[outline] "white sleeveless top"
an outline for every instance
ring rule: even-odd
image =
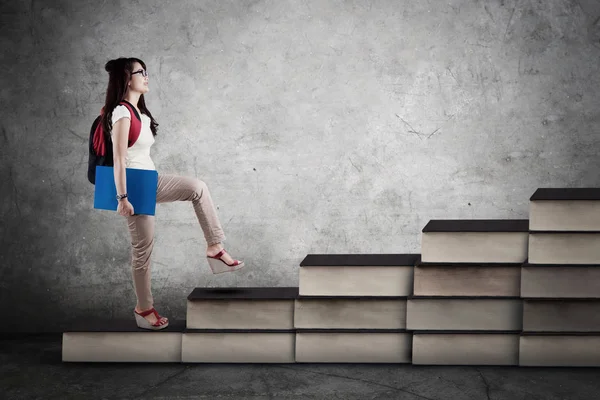
[[[140,113],[141,121],[141,130],[140,135],[134,145],[127,148],[126,163],[126,168],[130,168],[152,170],[156,170],[155,166],[150,156],[150,147],[154,144],[155,140],[150,127],[151,119],[146,115]],[[112,122],[113,126],[120,118],[131,118],[128,108],[123,105],[119,105],[113,110],[112,117]],[[111,139],[112,137],[112,130],[111,132]]]

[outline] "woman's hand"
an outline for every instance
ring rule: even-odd
[[[118,206],[117,211],[120,215],[125,216],[132,215],[134,214],[134,210],[133,206],[129,201],[127,198],[121,199],[123,200],[118,201]]]

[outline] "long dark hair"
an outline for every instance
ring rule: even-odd
[[[103,110],[101,122],[103,125],[103,131],[109,138],[112,127],[112,113],[114,109],[124,98],[128,84],[131,79],[133,68],[133,64],[138,61],[146,71],[146,64],[140,59],[131,57],[127,58],[123,57],[106,62],[105,69],[109,74],[109,79],[105,102]],[[146,106],[143,93],[141,94],[137,105],[141,112],[149,117],[151,121],[151,129],[153,136],[157,136],[157,130],[158,124]]]

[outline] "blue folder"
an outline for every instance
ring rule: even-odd
[[[155,215],[157,186],[158,184],[158,172],[154,170],[150,170],[126,168],[126,180],[128,199],[134,209],[134,214]],[[96,166],[96,171],[94,201],[94,208],[117,211],[118,202],[116,199],[116,187],[114,177],[114,171],[113,167],[101,166]]]

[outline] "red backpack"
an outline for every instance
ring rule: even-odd
[[[96,166],[114,166],[113,153],[113,145],[111,136],[103,131],[103,127],[100,122],[105,109],[103,108],[100,115],[94,120],[90,131],[89,142],[89,155],[87,176],[90,183],[95,184]],[[124,99],[119,104],[127,107],[130,111],[131,121],[128,142],[128,148],[134,145],[139,137],[141,130],[141,119],[139,114],[133,105]]]

